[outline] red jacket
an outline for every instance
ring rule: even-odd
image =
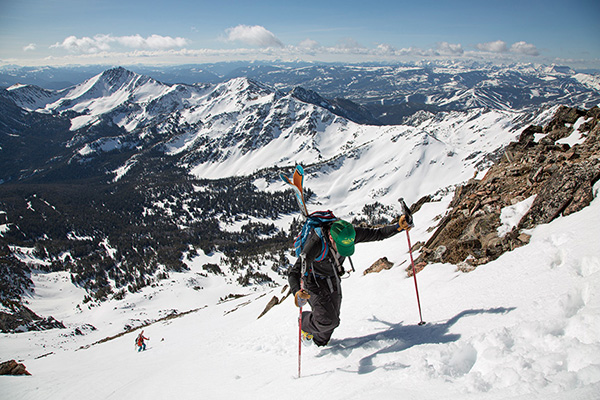
[[[142,346],[144,344],[144,340],[149,340],[149,338],[144,337],[143,334],[140,334],[137,339],[137,344],[138,346]]]

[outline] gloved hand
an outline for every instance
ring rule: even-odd
[[[310,295],[306,290],[302,289],[297,292],[296,293],[294,298],[295,304],[298,307],[302,307],[306,305],[310,296]]]
[[[397,231],[403,231],[405,230],[408,231],[413,227],[407,223],[405,215],[401,215],[398,221]]]

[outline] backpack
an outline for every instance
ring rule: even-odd
[[[321,251],[319,255],[314,261],[322,261],[327,256],[329,249],[328,241],[324,237],[322,229],[323,225],[331,224],[339,219],[330,211],[326,211],[317,211],[310,214],[307,218],[301,230],[294,243],[296,257],[299,257],[310,234],[314,230],[321,240]]]

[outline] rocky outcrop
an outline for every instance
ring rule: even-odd
[[[531,126],[523,131],[518,140],[507,147],[501,159],[490,169],[482,180],[473,179],[456,190],[447,215],[442,218],[435,232],[423,247],[416,264],[443,262],[465,265],[475,267],[495,259],[505,252],[528,243],[530,237],[522,231],[551,221],[561,215],[567,215],[578,211],[587,206],[593,198],[593,185],[600,177],[600,111],[597,107],[584,111],[572,108],[561,107],[547,127]],[[505,233],[497,231],[502,224],[501,211],[506,207],[520,203],[535,196],[530,208],[512,230]],[[577,122],[579,128],[576,132],[574,127]]]

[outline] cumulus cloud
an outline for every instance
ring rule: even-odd
[[[110,51],[113,45],[137,49],[166,50],[164,49],[180,48],[184,46],[188,43],[187,39],[179,37],[173,38],[169,36],[162,36],[154,34],[145,38],[140,35],[122,36],[115,37],[111,35],[100,34],[93,37],[82,37],[70,36],[64,39],[62,43],[57,43],[51,46],[51,48],[62,48],[73,52],[93,54],[104,51]]]
[[[130,48],[151,49],[161,49],[180,48],[185,46],[189,42],[185,39],[180,37],[173,38],[168,36],[162,36],[154,34],[146,38],[144,38],[139,35],[129,36],[125,36],[117,38],[117,42],[122,45]]]
[[[225,49],[192,49],[187,46],[188,41],[183,38],[155,35],[144,37],[137,35],[126,36],[98,35],[91,37],[81,37],[71,36],[51,47],[69,50],[69,55],[64,56],[64,62],[74,63],[76,59],[95,60],[128,59],[134,62],[143,62],[150,59],[186,62],[202,59],[208,62],[223,60],[296,60],[348,61],[352,62],[361,61],[442,59],[457,59],[466,58],[498,60],[514,60],[527,56],[536,56],[540,54],[535,46],[524,42],[517,42],[511,46],[500,40],[472,45],[470,51],[463,50],[463,45],[446,42],[438,42],[434,48],[421,48],[417,47],[397,48],[388,43],[375,43],[374,46],[365,47],[352,38],[343,38],[333,45],[324,45],[308,37],[296,45],[284,45],[277,37],[262,26],[252,26],[240,25],[227,30],[224,40],[252,45]],[[28,50],[32,50],[36,47],[32,45]]]
[[[395,54],[396,50],[393,46],[389,45],[390,44],[380,43],[382,44],[378,44],[376,48],[376,52],[386,55],[391,55]]]
[[[36,50],[36,46],[37,47],[35,43],[31,43],[26,46],[23,47],[23,51],[27,52],[28,51],[32,51]]]
[[[283,43],[271,32],[265,28],[257,25],[253,26],[241,25],[237,26],[226,30],[228,41],[234,41],[241,42],[246,44],[265,48],[268,47],[283,47]]]
[[[510,48],[511,52],[521,54],[533,56],[537,56],[540,54],[535,45],[527,43],[523,41],[521,41],[513,44]]]
[[[507,45],[504,41],[498,40],[496,41],[478,44],[477,43],[476,48],[482,51],[496,53],[503,53],[508,51]]]
[[[308,49],[312,50],[316,49],[320,46],[318,42],[314,40],[308,38],[300,42],[298,47],[302,49]]]
[[[465,52],[464,51],[461,44],[453,44],[446,42],[441,42],[437,44],[437,48],[436,48],[439,53],[443,55],[461,55]]]

